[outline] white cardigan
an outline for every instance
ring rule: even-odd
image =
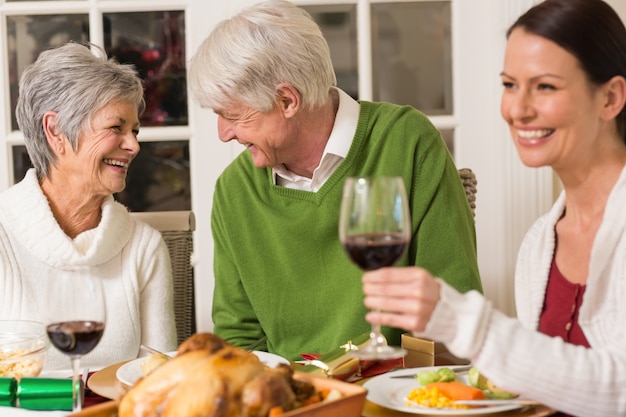
[[[102,219],[97,228],[82,233],[72,240],[63,232],[54,218],[46,198],[39,186],[35,172],[31,168],[23,180],[0,194],[0,319],[26,319],[43,321],[43,304],[56,301],[43,293],[42,280],[51,279],[61,274],[96,274],[103,277],[107,320],[103,337],[97,347],[81,359],[84,365],[94,369],[137,357],[140,343],[165,351],[175,350],[176,334],[173,311],[173,292],[171,270],[167,248],[159,232],[133,218],[124,206],[114,201],[112,197],[106,198],[102,206]],[[70,369],[70,359],[51,346],[44,370]]]
[[[544,299],[555,242],[555,226],[565,207],[565,193],[561,194],[550,212],[538,219],[527,233],[519,251],[515,280],[516,303],[518,320],[510,318],[492,308],[491,303],[476,292],[461,295],[442,282],[442,298],[423,336],[444,342],[454,355],[471,359],[476,366],[499,386],[539,401],[558,410],[577,416],[626,416],[626,296],[626,167],[609,197],[602,222],[592,248],[587,285],[579,315],[579,323],[592,349],[565,343],[559,338],[551,338],[536,331]]]

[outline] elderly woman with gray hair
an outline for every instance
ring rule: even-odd
[[[172,276],[167,247],[157,231],[131,217],[126,207],[114,201],[112,194],[124,190],[128,167],[138,153],[139,116],[145,107],[142,83],[133,68],[108,59],[100,48],[69,43],[58,48],[42,52],[36,61],[24,70],[20,83],[16,115],[33,168],[28,171],[23,180],[0,194],[0,319],[23,319],[45,321],[41,315],[46,303],[56,303],[44,293],[44,280],[53,280],[63,275],[87,273],[102,277],[108,325],[98,346],[83,358],[83,365],[95,368],[137,357],[141,343],[166,351],[175,349],[176,337],[173,310]],[[67,368],[68,360],[58,350],[51,349],[45,369]]]

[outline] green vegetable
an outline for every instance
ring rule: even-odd
[[[424,371],[417,373],[416,378],[420,385],[424,386],[436,381],[438,378],[436,371]]]
[[[472,367],[468,372],[468,378],[470,385],[471,385],[482,390],[488,389],[487,388],[487,378],[486,378],[481,374],[480,373],[476,367]]]
[[[469,384],[482,390],[486,397],[494,399],[503,399],[514,398],[519,395],[504,390],[499,388],[491,381],[479,372],[477,368],[474,367],[469,370],[468,375]]]
[[[456,380],[456,376],[453,370],[449,368],[440,368],[435,371],[425,371],[419,372],[416,376],[417,381],[423,386],[424,386],[430,383],[439,382],[450,382]]]
[[[487,389],[483,391],[488,398],[499,399],[508,399],[517,397],[519,395],[504,390],[499,388],[491,381],[487,379]]]
[[[452,369],[448,368],[441,368],[437,370],[438,375],[439,374],[440,378],[438,382],[448,382],[455,381],[456,379],[456,375],[454,371]]]

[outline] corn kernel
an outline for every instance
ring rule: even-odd
[[[470,407],[466,405],[459,405],[439,391],[438,387],[434,387],[429,389],[423,387],[412,389],[406,398],[406,406],[413,406],[418,405],[420,406],[433,408],[464,409],[469,409]]]

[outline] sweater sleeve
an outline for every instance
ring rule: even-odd
[[[22,283],[19,277],[19,265],[10,244],[9,238],[1,222],[0,223],[0,318],[4,320],[15,318],[31,318],[37,316],[28,317],[23,310],[28,310],[29,306],[21,304],[19,295],[21,292]]]
[[[626,355],[620,346],[607,346],[591,349],[566,343],[559,338],[553,338],[523,327],[517,319],[511,318],[492,308],[491,303],[476,292],[460,294],[442,281],[440,301],[425,331],[418,335],[443,342],[454,355],[469,358],[478,369],[500,387],[541,402],[558,410],[576,415],[593,416],[626,415],[626,392],[622,388],[626,382]]]

